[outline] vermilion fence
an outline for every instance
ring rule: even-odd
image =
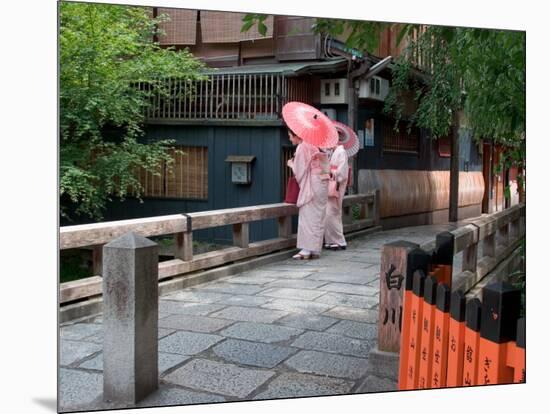
[[[421,268],[409,275],[405,285],[403,324],[401,343],[398,389],[402,390],[525,382],[525,318],[520,318],[521,306],[521,291],[504,282],[498,282],[484,287],[482,291],[482,301],[476,298],[466,301],[464,294],[459,290],[450,295],[449,280],[445,280],[445,267],[433,266],[428,273]]]

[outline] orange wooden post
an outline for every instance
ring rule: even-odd
[[[419,248],[415,248],[408,253],[407,262],[407,269],[405,281],[405,289],[403,299],[403,314],[401,332],[400,355],[400,359],[398,383],[398,389],[403,390],[407,389],[407,367],[409,351],[409,346],[411,339],[411,328],[412,322],[411,315],[413,296],[413,286],[414,272],[420,269],[426,273],[429,263],[431,259],[431,255]]]
[[[507,365],[511,367],[514,371],[513,380],[514,383],[524,383],[526,374],[525,369],[526,362],[525,359],[525,318],[520,318],[517,322],[517,333],[515,342],[508,342],[507,357]]]
[[[433,262],[439,266],[441,270],[437,277],[439,282],[445,283],[450,288],[452,288],[452,273],[454,254],[454,235],[449,232],[441,232],[436,237],[436,247]]]
[[[449,334],[447,370],[446,387],[452,387],[461,386],[463,381],[464,340],[465,328],[465,297],[462,291],[458,290],[451,294],[449,325]]]
[[[420,353],[420,347],[421,325],[422,320],[424,284],[426,278],[425,274],[422,270],[418,270],[414,273],[413,280],[413,293],[411,302],[410,325],[410,340],[408,346],[409,348],[407,362],[407,379],[405,389],[417,389],[418,385],[418,372]]]
[[[421,389],[429,388],[432,368],[431,364],[432,362],[434,329],[435,309],[437,285],[437,280],[434,276],[430,276],[425,279],[424,296],[422,315],[421,339],[418,388]]]
[[[436,303],[436,307],[434,319],[434,331],[435,335],[433,345],[432,374],[430,378],[430,388],[438,388],[446,386],[447,363],[447,358],[449,331],[449,316],[450,294],[450,290],[447,285],[442,283],[437,286]]]
[[[469,386],[478,384],[477,370],[478,366],[479,348],[479,337],[481,310],[481,302],[476,298],[467,302],[466,309],[466,323],[464,343],[464,364],[462,385]]]
[[[481,385],[512,383],[514,378],[514,369],[507,365],[506,351],[508,347],[507,343],[512,341],[516,336],[517,320],[519,316],[521,305],[521,291],[506,282],[498,282],[485,287],[482,292],[483,296],[479,351],[478,380]]]

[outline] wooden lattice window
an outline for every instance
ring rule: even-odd
[[[412,127],[409,132],[405,122],[399,122],[397,131],[393,120],[386,119],[382,121],[383,149],[386,152],[412,153],[417,154],[419,151],[419,132],[418,128]]]
[[[182,198],[189,199],[197,199],[206,200],[208,197],[208,151],[207,147],[179,146],[169,152],[173,158],[172,170],[170,172],[165,162],[158,167],[157,174],[150,173],[141,168],[140,175],[140,182],[144,189],[143,196],[148,197]]]

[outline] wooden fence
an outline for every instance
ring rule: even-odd
[[[519,291],[502,284],[491,284],[499,276],[496,271],[517,251],[524,239],[524,228],[525,204],[520,204],[501,212],[483,217],[453,231],[439,233],[435,240],[421,246],[406,242],[396,242],[385,245],[382,250],[381,273],[387,276],[380,279],[380,309],[378,329],[378,348],[382,351],[399,353],[399,389],[433,388],[442,386],[475,385],[480,383],[511,382],[512,366],[517,369],[515,381],[523,368],[519,364],[524,347],[522,333],[516,338],[516,320],[519,314]],[[463,329],[464,325],[479,334],[472,334],[465,339],[472,341],[469,348],[485,350],[473,356],[468,352],[467,361],[480,357],[479,363],[466,372],[463,365],[464,357],[448,358],[452,349],[459,354],[466,351],[461,348],[464,336],[457,336],[459,332],[470,332]],[[453,261],[456,254],[462,254],[462,270],[453,275]],[[477,371],[483,368],[491,372],[488,380]],[[496,352],[494,344],[508,343]],[[473,308],[464,312],[465,299],[470,299],[466,308]],[[480,339],[494,340],[492,345],[485,343]],[[462,324],[462,328],[453,323],[453,319]],[[478,348],[478,343],[484,343],[483,348]],[[500,323],[495,327],[497,318]]]
[[[133,232],[145,237],[169,235],[173,235],[175,240],[174,259],[159,263],[158,276],[161,281],[200,270],[211,268],[244,259],[294,247],[296,243],[296,235],[292,234],[291,217],[299,212],[294,204],[280,203],[274,204],[191,213],[91,224],[60,227],[60,250],[93,246],[93,269],[95,276],[60,284],[59,302],[62,306],[72,302],[101,297],[102,290],[102,279],[100,275],[102,267],[102,249],[104,244],[128,232]],[[379,191],[367,194],[353,195],[344,197],[344,231],[349,232],[376,226],[379,222]],[[211,252],[193,255],[193,231],[227,225],[233,225],[233,246]],[[254,242],[249,242],[249,223],[268,219],[278,219],[278,238]],[[352,205],[359,205],[358,220],[353,220]]]

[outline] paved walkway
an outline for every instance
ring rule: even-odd
[[[376,343],[380,262],[380,249],[386,242],[406,240],[421,244],[433,240],[436,233],[457,227],[452,225],[432,225],[386,231],[351,240],[346,251],[327,252],[318,260],[300,262],[290,259],[163,296],[159,305],[159,357],[160,389],[140,403],[139,407],[307,396],[333,395],[355,393],[365,378],[369,351]],[[70,324],[61,327],[60,355],[60,410],[65,411],[100,409],[106,407],[102,402],[102,321],[100,316],[85,322]]]

